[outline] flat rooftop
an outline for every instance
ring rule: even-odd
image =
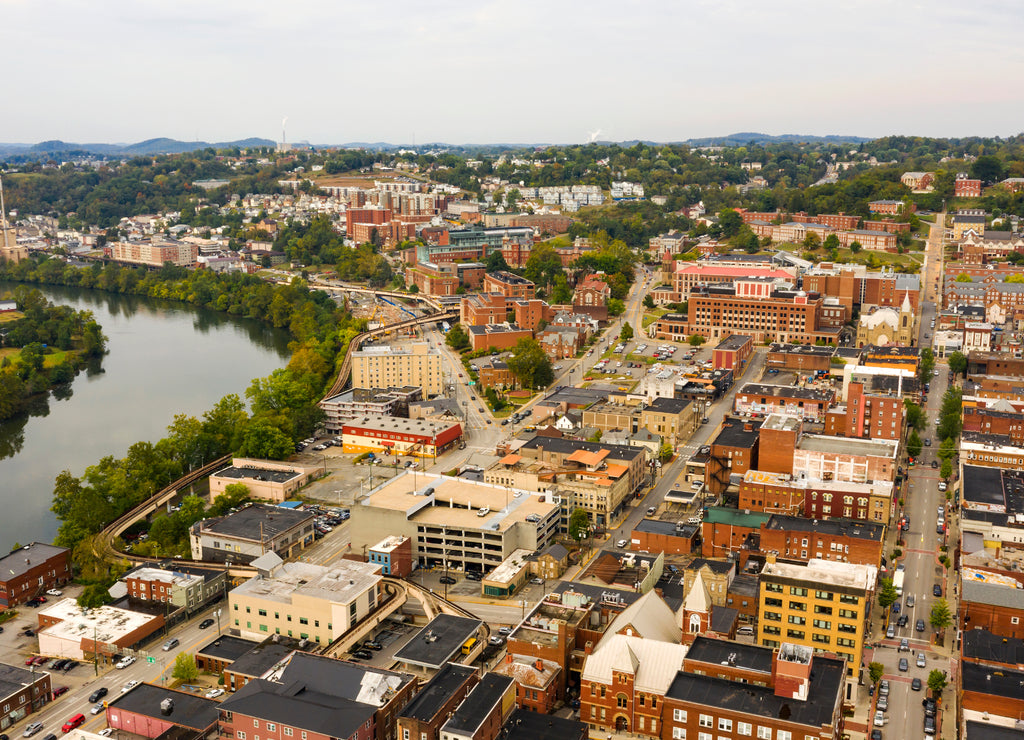
[[[94,639],[102,643],[112,643],[122,639],[157,619],[157,616],[122,609],[110,606],[95,607],[87,610],[79,606],[74,598],[64,598],[40,610],[39,615],[62,621],[43,630],[48,634],[79,643],[83,638]]]
[[[723,421],[723,425],[717,437],[710,443],[714,446],[719,446],[751,449],[759,437],[759,432],[763,422],[759,420],[749,420],[730,417]]]
[[[514,683],[513,678],[491,672],[484,674],[480,682],[474,687],[466,698],[456,709],[450,718],[442,727],[442,731],[474,736],[476,731],[502,697]]]
[[[713,707],[732,713],[770,718],[815,728],[831,723],[838,704],[842,702],[842,691],[845,680],[845,661],[816,656],[812,660],[812,680],[806,701],[796,701],[791,698],[776,696],[772,688],[741,683],[706,675],[693,674],[680,671],[666,693],[667,697],[691,703]]]
[[[699,527],[695,525],[684,524],[675,522],[644,518],[639,521],[633,528],[633,532],[641,532],[660,535],[690,539],[699,531]]]
[[[348,604],[373,587],[382,579],[379,565],[339,559],[330,566],[323,566],[301,561],[284,563],[274,570],[270,577],[253,578],[234,588],[230,595],[234,597],[264,599],[291,605],[294,596],[318,599],[340,604]]]
[[[799,564],[780,562],[766,563],[761,574],[762,578],[772,577],[844,587],[867,591],[874,588],[877,575],[877,567],[866,565],[816,559],[809,560],[806,564]]]
[[[969,629],[962,632],[962,653],[964,657],[987,662],[1020,666],[1024,666],[1024,640],[995,634],[985,629]]]
[[[452,663],[445,663],[437,672],[415,695],[404,708],[400,709],[397,716],[417,720],[423,722],[428,722],[434,719],[455,692],[477,671],[473,667]]]
[[[7,698],[20,691],[45,675],[42,671],[38,673],[21,667],[7,664],[0,664],[0,698]]]
[[[772,343],[768,349],[768,353],[781,353],[797,355],[805,355],[831,357],[836,351],[835,346],[823,346],[796,344]]]
[[[146,683],[142,683],[126,693],[108,699],[110,706],[108,711],[115,712],[121,710],[153,718],[164,722],[169,721],[177,725],[200,731],[204,731],[218,723],[220,703],[215,700]],[[174,705],[173,712],[169,718],[161,713],[161,702],[165,699],[172,699]]]
[[[825,453],[883,457],[895,460],[898,449],[898,441],[894,440],[850,438],[808,434],[801,438],[798,449]]]
[[[316,518],[311,512],[301,511],[263,504],[253,504],[223,517],[207,519],[200,522],[201,530],[223,536],[255,541],[272,539],[297,527],[311,522]]]
[[[538,493],[455,477],[425,473],[405,471],[373,491],[362,503],[367,506],[404,512],[408,518],[419,523],[503,532],[532,516],[538,517],[542,520],[558,514],[560,505],[548,502]],[[478,512],[484,507],[489,508],[489,513],[481,517]]]
[[[802,420],[797,417],[782,413],[771,413],[763,420],[761,428],[773,431],[785,431],[796,432],[802,430]]]
[[[303,472],[299,470],[284,470],[251,466],[241,466],[237,467],[232,465],[215,472],[212,477],[239,479],[261,480],[276,483],[283,483],[301,476]]]
[[[883,524],[843,518],[815,519],[779,514],[772,514],[765,526],[766,529],[788,531],[815,532],[838,536],[881,542],[885,529]]]
[[[718,344],[715,348],[717,350],[737,350],[745,346],[753,341],[751,335],[732,334]]]
[[[720,665],[727,665],[745,670],[771,674],[774,652],[772,648],[745,644],[698,635],[694,640],[686,657],[686,662],[695,661]]]
[[[829,401],[833,398],[835,392],[814,388],[808,388],[791,386],[753,383],[747,383],[740,388],[737,393],[770,397],[789,398],[804,400],[811,400],[824,402]]]
[[[343,430],[345,434],[351,429],[378,431],[397,433],[404,433],[425,436],[438,435],[460,425],[455,421],[434,421],[426,419],[413,419],[376,415],[368,415],[348,419],[343,424]]]
[[[411,640],[394,655],[396,660],[410,664],[436,669],[451,661],[469,639],[475,636],[483,624],[481,620],[445,614],[440,614],[429,623]]]
[[[196,650],[197,654],[208,656],[221,660],[233,662],[259,645],[259,642],[222,634]]]
[[[960,666],[963,691],[1009,698],[1019,701],[1021,696],[1021,686],[1024,686],[1024,672],[1017,671],[1002,667],[991,667],[969,662],[962,662]]]
[[[43,543],[34,542],[11,552],[0,559],[0,581],[5,582],[23,575],[32,568],[54,557],[69,553],[69,549]]]

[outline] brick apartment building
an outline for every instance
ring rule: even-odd
[[[0,606],[8,608],[21,604],[37,596],[44,594],[46,590],[60,587],[71,580],[71,553],[69,549],[42,543],[35,542],[13,551],[0,560]]]
[[[828,372],[831,367],[831,361],[836,351],[836,347],[799,344],[774,343],[769,346],[764,363],[767,368],[778,370],[790,370],[802,373]]]
[[[605,320],[608,315],[607,303],[611,298],[611,289],[602,277],[591,275],[581,280],[577,285],[574,292],[572,303],[574,312],[587,314],[598,320]]]
[[[733,334],[722,340],[714,349],[712,355],[712,361],[714,369],[728,369],[738,372],[744,367],[753,353],[754,344],[752,336],[740,334]]]
[[[1021,589],[998,583],[988,583],[969,579],[965,577],[962,581],[962,591],[957,617],[961,632],[983,629],[1007,638],[1024,638],[1024,600]]]
[[[506,350],[514,348],[519,340],[533,338],[533,332],[529,329],[520,327],[516,324],[502,323],[467,327],[471,347],[474,352],[489,349]]]
[[[31,670],[18,666],[0,663],[0,686],[3,690],[0,699],[0,705],[3,709],[0,713],[0,730],[8,732],[10,727],[19,722],[29,715],[42,709],[50,702],[52,695],[51,677],[49,672]]]
[[[664,698],[664,721],[662,732],[663,740],[710,740],[717,737],[742,737],[799,740],[843,737],[844,661],[816,654],[809,648],[784,642],[777,650],[698,636],[691,647],[682,670],[677,673]]]
[[[440,731],[442,726],[480,680],[477,671],[471,667],[453,663],[446,663],[437,672],[397,714],[398,738],[402,740],[440,740]]]
[[[849,382],[846,403],[826,412],[824,434],[834,436],[898,440],[902,438],[905,415],[905,406],[901,397],[866,392],[864,382]]]
[[[812,519],[844,518],[877,523],[888,521],[894,510],[893,483],[888,481],[874,481],[867,483],[815,480],[794,477],[786,473],[777,473],[751,469],[745,475],[739,489],[739,509],[785,514],[799,514]]]
[[[772,385],[749,383],[737,390],[734,401],[734,412],[742,415],[779,413],[797,417],[809,422],[819,422],[824,420],[826,412],[835,400],[835,393],[832,389]]]
[[[821,560],[854,563],[879,567],[883,551],[884,524],[838,518],[822,519],[810,519],[800,516],[773,514],[761,528],[760,537],[760,548],[763,553],[772,553],[781,558],[804,561],[817,558]]]

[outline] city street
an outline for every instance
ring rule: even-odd
[[[909,530],[902,533],[902,544],[897,544],[895,522],[886,543],[886,558],[895,546],[902,547],[903,555],[896,563],[890,563],[890,578],[899,564],[905,568],[905,579],[900,612],[908,615],[907,626],[895,629],[895,638],[885,639],[884,616],[876,606],[872,640],[882,643],[880,648],[869,652],[865,660],[880,662],[885,666],[885,677],[891,682],[885,734],[895,737],[910,737],[922,732],[924,715],[921,703],[927,692],[928,673],[934,669],[947,671],[951,682],[956,662],[950,658],[954,632],[948,629],[943,646],[933,646],[934,631],[929,622],[931,608],[936,599],[932,589],[939,584],[954,616],[956,612],[955,594],[950,591],[950,577],[938,560],[941,545],[948,544],[951,556],[957,532],[952,527],[955,509],[946,503],[946,494],[938,490],[939,470],[930,466],[938,451],[939,441],[935,435],[935,423],[947,385],[947,370],[944,364],[936,363],[937,375],[933,376],[926,406],[926,428],[919,436],[931,442],[910,470],[905,490],[905,512],[910,518]],[[934,284],[942,269],[942,238],[944,214],[937,214],[928,242],[925,265],[922,274],[922,292],[919,331],[920,347],[930,346],[933,330],[929,327],[937,312],[936,303],[942,300]],[[942,736],[955,738],[953,690],[947,689],[942,696],[946,702],[942,714],[948,715]],[[940,508],[946,513],[947,533],[938,534],[936,525]],[[910,683],[918,677],[924,686],[920,692],[912,692]],[[899,658],[907,658],[909,671],[899,672]],[[903,638],[908,640],[909,652],[899,652],[899,646]],[[917,656],[923,651],[926,663],[925,667],[917,667]],[[924,620],[924,630],[919,632],[916,628],[917,619]],[[904,513],[897,506],[896,522]],[[914,606],[907,607],[909,597],[913,597]]]

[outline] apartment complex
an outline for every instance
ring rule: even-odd
[[[161,268],[167,261],[176,266],[195,267],[198,257],[198,247],[194,243],[165,240],[145,241],[115,242],[109,246],[110,258],[115,261]]]
[[[833,654],[846,661],[847,675],[856,678],[860,675],[866,622],[869,618],[877,575],[877,567],[812,558],[804,565],[778,562],[773,555],[769,555],[760,576],[758,644],[770,647],[779,647],[785,643],[803,645],[819,653]]]
[[[524,300],[536,298],[536,287],[534,283],[518,275],[505,271],[487,272],[484,278],[483,291],[489,293],[497,293],[507,298]]]
[[[0,607],[9,608],[41,595],[48,589],[59,587],[71,580],[71,550],[48,544],[35,542],[17,549],[0,559]]]
[[[365,347],[352,353],[352,386],[359,388],[385,388],[407,386],[421,386],[425,394],[441,394],[444,389],[444,376],[442,360],[438,351],[425,342],[415,342],[404,346],[382,346]]]

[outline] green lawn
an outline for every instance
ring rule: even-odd
[[[23,313],[19,311],[11,311],[9,312],[0,313],[0,324],[16,321],[24,317]]]

